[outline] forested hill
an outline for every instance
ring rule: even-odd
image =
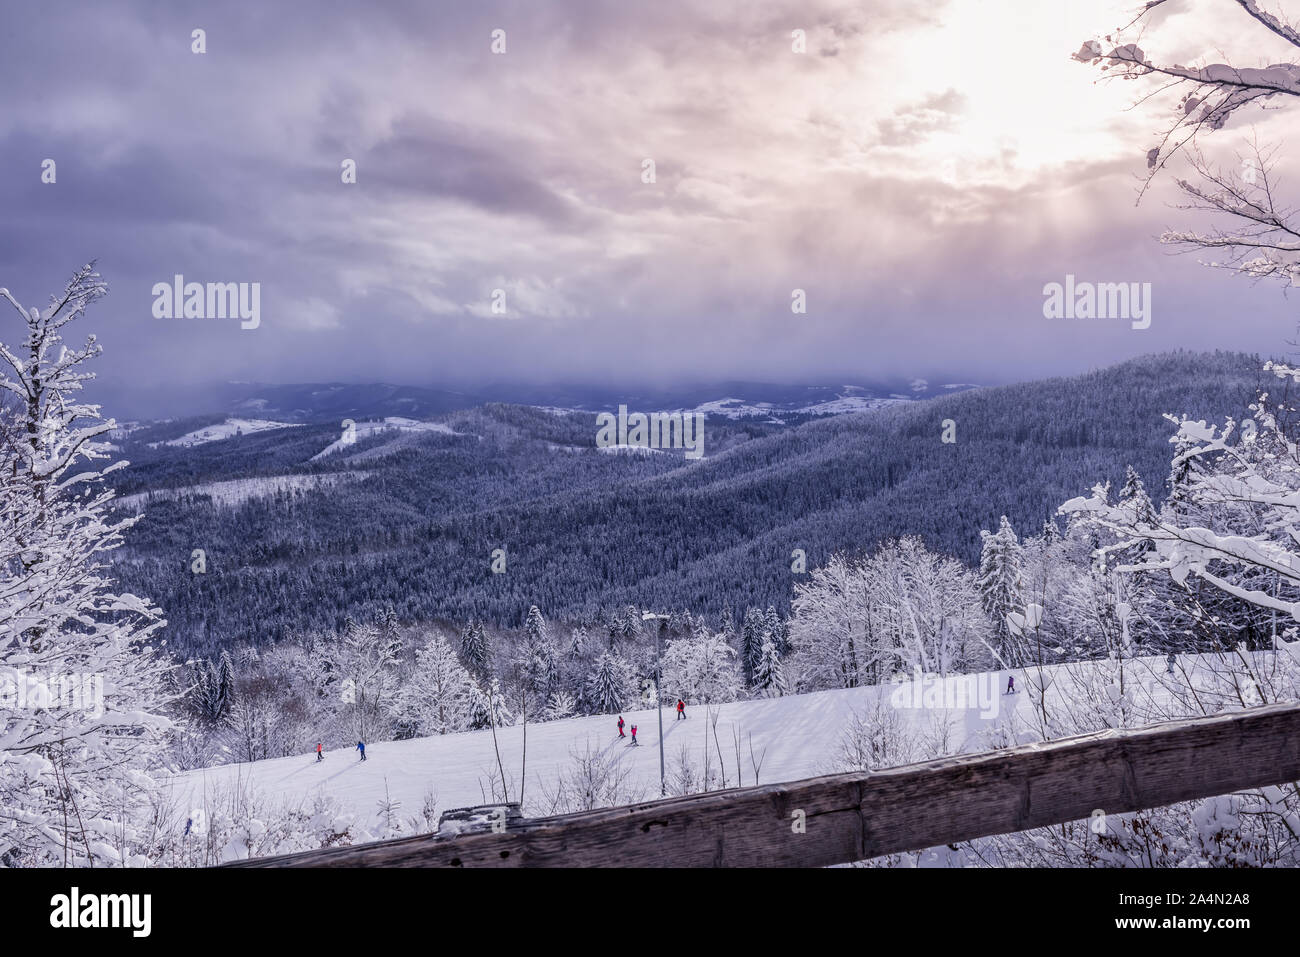
[[[361,433],[355,443],[313,460],[338,440],[337,428],[314,425],[274,428],[190,447],[160,444],[183,427],[174,425],[133,433],[122,442],[133,467],[118,475],[127,506],[146,512],[119,556],[118,572],[128,589],[154,598],[168,615],[170,646],[199,652],[237,641],[277,641],[299,629],[339,627],[345,617],[370,618],[390,603],[403,621],[480,617],[506,626],[520,623],[532,603],[550,617],[581,618],[623,605],[712,613],[751,605],[787,607],[793,589],[792,551],[803,549],[810,570],[837,550],[869,550],[879,539],[917,534],[932,548],[974,562],[981,528],[994,528],[1003,513],[1022,534],[1036,533],[1059,504],[1103,480],[1121,483],[1126,464],[1134,464],[1158,501],[1171,457],[1166,412],[1216,420],[1241,414],[1259,386],[1278,391],[1255,356],[1179,353],[1145,357],[1081,376],[970,391],[792,426],[707,419],[704,460],[671,453],[616,454],[594,449],[595,417],[496,404],[441,416],[435,430],[413,426]],[[507,571],[493,574],[490,555],[504,547]],[[192,572],[193,549],[204,549],[207,571]],[[947,419],[956,423],[956,443],[941,440]]]

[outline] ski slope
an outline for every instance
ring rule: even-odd
[[[757,783],[770,784],[839,771],[834,758],[855,712],[865,715],[879,705],[894,709],[908,731],[918,736],[933,732],[937,721],[948,723],[950,751],[987,751],[992,733],[1030,741],[1032,697],[1023,690],[1034,675],[1012,670],[738,702],[713,707],[727,786],[736,786],[737,764],[734,736],[739,735],[742,785],[756,783],[749,749],[762,760]],[[436,792],[437,812],[493,801],[489,781],[498,774],[492,731],[483,730],[401,741],[367,743],[367,762],[360,762],[356,750],[330,751],[319,764],[311,754],[195,770],[173,777],[171,784],[178,807],[206,807],[204,796],[246,786],[272,799],[295,803],[323,791],[362,822],[375,823],[378,805],[386,796],[402,803],[402,816],[418,814],[428,792]],[[531,815],[550,812],[542,792],[553,788],[561,770],[571,770],[574,753],[592,749],[611,759],[641,791],[633,800],[659,796],[659,754],[655,708],[624,711],[627,726],[638,725],[639,746],[617,736],[616,715],[579,717],[528,725],[524,811]],[[1178,675],[1168,675],[1164,659],[1139,659],[1126,663],[1126,684],[1143,708],[1161,709],[1189,680],[1206,689],[1215,683],[1209,668],[1181,658]],[[702,707],[688,707],[686,720],[679,720],[667,705],[663,711],[664,752],[671,794],[672,769],[684,748],[699,774],[707,742],[711,768],[718,768],[718,753]],[[514,726],[496,729],[496,741],[514,799],[518,790],[525,728]],[[1067,674],[1062,666],[1046,669],[1049,705],[1058,696],[1077,697],[1079,667]],[[1287,655],[1260,652],[1262,668],[1300,665],[1300,642]],[[1008,676],[1015,676],[1018,694],[1004,695]],[[1220,706],[1233,704],[1229,693]]]

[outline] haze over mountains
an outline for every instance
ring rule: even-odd
[[[225,413],[236,416],[280,419],[291,422],[338,420],[346,416],[431,416],[495,402],[563,409],[605,411],[623,404],[648,411],[696,409],[726,416],[819,415],[858,411],[886,403],[930,398],[975,387],[976,383],[931,383],[919,377],[855,383],[780,384],[745,381],[733,381],[655,388],[630,388],[575,384],[531,385],[508,382],[489,383],[469,391],[384,383],[335,383],[268,384],[228,382],[200,390],[115,390],[99,399],[120,420],[147,420]]]

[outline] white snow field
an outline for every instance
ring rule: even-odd
[[[337,452],[351,447],[358,441],[376,434],[393,433],[431,432],[449,435],[460,435],[450,427],[442,423],[424,421],[390,415],[382,420],[356,422],[353,433],[347,441],[341,438],[333,442],[320,452],[311,457],[311,461],[317,461]]]
[[[298,424],[256,419],[228,418],[223,422],[194,431],[178,438],[166,441],[160,444],[171,446],[190,447],[230,438],[238,434],[252,434],[258,432],[278,429],[298,427]],[[161,443],[150,443],[155,447]]]
[[[128,508],[147,506],[150,501],[184,498],[188,496],[209,496],[217,506],[234,507],[254,499],[268,497],[283,491],[317,490],[344,483],[361,481],[373,473],[362,470],[317,474],[295,474],[224,480],[170,489],[160,489],[118,497],[113,501],[117,506]]]
[[[896,684],[827,691],[714,706],[727,786],[735,786],[737,763],[733,732],[740,735],[742,785],[755,784],[750,748],[761,761],[758,784],[785,782],[841,770],[834,758],[855,712],[865,716],[880,704],[894,709],[913,735],[933,735],[938,722],[950,727],[949,750],[988,751],[994,736],[1022,742],[1038,739],[1029,730],[1034,697],[1022,690],[1035,673],[1016,670],[913,680]],[[437,792],[437,811],[492,802],[489,780],[498,773],[490,729],[399,741],[367,743],[367,762],[360,762],[356,750],[330,750],[319,764],[312,754],[199,769],[172,778],[177,807],[204,808],[204,796],[246,786],[271,799],[297,804],[321,790],[364,824],[376,825],[378,803],[386,797],[402,802],[401,816],[417,815],[429,791]],[[616,761],[641,791],[636,800],[659,797],[659,758],[656,711],[651,708],[623,712],[630,737],[618,739],[615,715],[580,717],[528,725],[524,811],[531,816],[550,812],[541,792],[553,789],[560,770],[570,770],[574,751],[596,750]],[[1125,694],[1143,714],[1185,714],[1176,703],[1167,712],[1164,704],[1194,681],[1201,701],[1214,701],[1219,708],[1237,707],[1233,682],[1219,669],[1181,657],[1176,673],[1168,674],[1164,659],[1136,659],[1125,663]],[[671,795],[673,767],[685,747],[699,776],[708,724],[704,707],[689,707],[683,721],[666,705],[663,712],[664,746]],[[1093,697],[1117,697],[1120,687],[1091,663],[1045,669],[1048,701],[1078,700],[1085,685]],[[514,799],[519,778],[524,728],[513,726],[497,729],[497,742]],[[1300,667],[1300,641],[1286,648],[1292,654],[1258,653],[1255,670],[1263,688],[1272,687],[1276,670]],[[710,767],[718,768],[717,746],[709,733]],[[1008,675],[1015,676],[1017,694],[1004,695]],[[639,745],[631,745],[630,725],[637,724]]]

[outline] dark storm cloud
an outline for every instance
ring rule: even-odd
[[[537,180],[536,171],[520,156],[527,150],[527,143],[497,141],[478,136],[473,129],[454,127],[427,116],[408,116],[395,121],[392,135],[355,157],[365,170],[366,184],[395,191],[402,198],[450,198],[493,213],[534,216],[554,228],[566,228],[574,222],[576,207]],[[345,143],[332,135],[322,138],[323,155],[350,155]],[[335,179],[333,166],[327,179]]]
[[[1174,345],[1268,346],[1284,308],[1273,290],[1244,286],[1164,255],[1151,239],[1171,218],[1157,201],[1134,211],[1131,177],[1141,158],[1063,141],[1048,150],[1027,133],[1060,107],[1004,124],[1012,109],[976,83],[990,63],[969,37],[944,34],[952,6],[839,0],[638,4],[584,0],[549,3],[154,2],[17,4],[5,10],[0,122],[0,281],[27,303],[41,303],[80,262],[96,257],[112,290],[91,321],[104,344],[106,378],[200,391],[209,380],[376,380],[456,384],[509,379],[814,378],[892,373],[1024,378]],[[1068,273],[1157,281],[1157,319],[1148,335],[1044,323],[1040,288]],[[264,323],[249,333],[231,325],[153,319],[151,286],[178,274],[197,282],[261,281]],[[1102,103],[1093,130],[1112,145],[1125,118]],[[808,292],[809,313],[790,313],[794,288]],[[490,33],[504,28],[509,52],[493,56]],[[792,30],[806,31],[808,56],[791,52]],[[39,181],[44,159],[57,161],[57,184]],[[190,52],[193,29],[206,30],[207,53]],[[344,160],[357,162],[357,184],[340,182]],[[507,315],[490,311],[494,290],[505,291]]]

